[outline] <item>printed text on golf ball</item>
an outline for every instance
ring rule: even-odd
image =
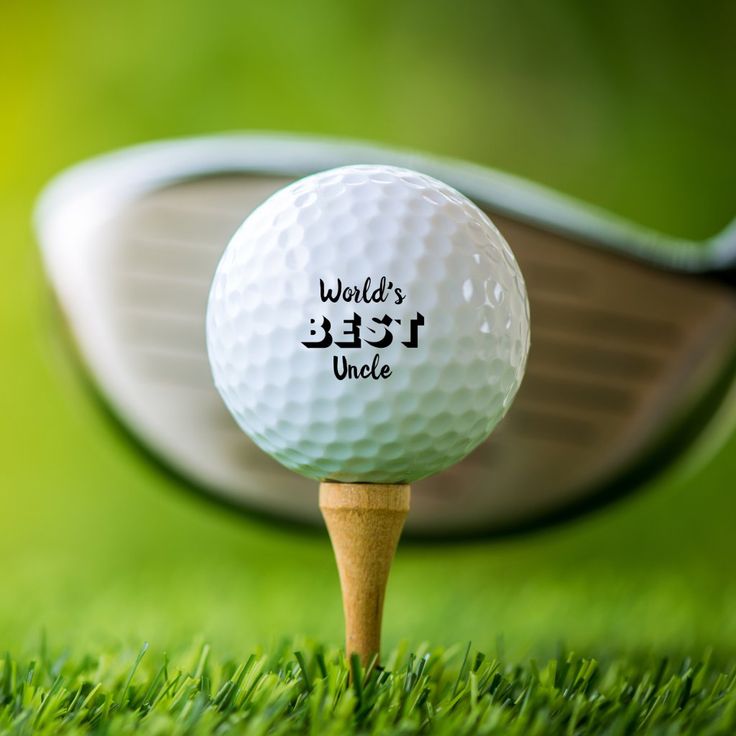
[[[388,348],[395,341],[391,325],[401,326],[403,320],[385,314],[371,317],[367,329],[372,337],[363,337],[361,331],[364,327],[361,315],[354,311],[351,316],[344,320],[343,339],[333,339],[332,324],[328,317],[323,315],[319,323],[321,338],[302,342],[305,347],[322,349],[334,346],[345,349],[361,348],[364,343],[376,349]],[[327,288],[323,279],[319,282],[321,302],[337,302],[341,299],[347,303],[381,304],[393,297],[394,303],[398,305],[402,304],[406,297],[401,288],[394,287],[393,282],[382,276],[378,288],[372,289],[372,281],[369,276],[361,287],[343,287],[342,281],[338,277],[335,289]],[[392,368],[387,364],[381,365],[377,352],[370,363],[357,367],[349,363],[346,357],[334,355],[332,361],[334,374],[337,380],[371,378],[376,380],[390,378]],[[408,322],[408,339],[400,342],[407,349],[416,349],[419,344],[418,336],[419,330],[425,323],[424,316],[418,312]],[[317,329],[310,329],[310,336],[317,336]],[[309,322],[314,326],[318,321],[312,318]]]

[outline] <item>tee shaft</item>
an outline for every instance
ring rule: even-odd
[[[385,589],[396,548],[410,504],[410,486],[405,484],[386,485],[370,484],[320,483],[319,505],[327,526],[336,559],[342,590],[345,623],[346,651],[347,657],[356,652],[365,666],[375,657],[380,654],[381,624]]]

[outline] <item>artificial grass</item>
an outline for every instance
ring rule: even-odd
[[[212,658],[209,646],[199,646],[170,659],[164,654],[153,655],[145,645],[139,652],[91,652],[77,656],[50,655],[43,646],[34,658],[14,659],[8,654],[0,664],[0,734],[291,734],[302,733],[321,734],[555,734],[732,734],[736,729],[736,663],[715,665],[710,657],[672,661],[633,656],[600,663],[565,651],[546,663],[516,664],[460,646],[448,649],[421,647],[413,654],[401,647],[388,654],[382,667],[362,669],[356,658],[348,663],[340,652],[313,645],[296,649],[287,642],[271,652],[257,651],[244,658]]]

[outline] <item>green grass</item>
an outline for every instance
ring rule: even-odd
[[[600,663],[564,651],[551,661],[516,664],[460,646],[449,649],[419,648],[414,654],[401,647],[390,653],[381,667],[361,668],[357,658],[347,663],[340,652],[312,646],[295,651],[287,643],[269,652],[257,651],[242,659],[214,658],[207,644],[173,657],[150,653],[146,644],[139,653],[111,652],[72,656],[52,656],[43,648],[35,657],[18,660],[7,656],[0,664],[0,733],[7,734],[193,734],[341,734],[496,734],[528,736],[562,734],[698,734],[702,736],[733,733],[736,728],[736,666],[711,663],[710,658],[674,661],[633,658]]]

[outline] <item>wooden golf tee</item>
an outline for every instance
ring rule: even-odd
[[[341,583],[345,623],[346,655],[358,654],[364,666],[368,665],[375,656],[380,656],[381,623],[386,585],[396,548],[410,504],[410,485],[356,484],[326,482],[320,484],[319,503],[333,547]]]

